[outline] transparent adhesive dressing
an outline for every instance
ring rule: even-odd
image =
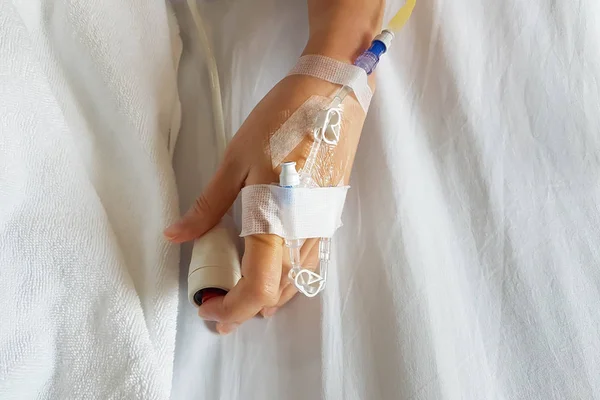
[[[323,157],[334,157],[330,152],[322,151],[323,146],[335,148],[340,138],[343,113],[342,105],[345,99],[353,90],[350,84],[345,84],[335,93],[327,109],[321,111],[316,121],[312,139],[313,141],[305,163],[299,177],[299,187],[313,187],[318,186],[314,179],[315,171],[319,163],[328,163]],[[387,29],[375,38],[370,47],[358,57],[354,65],[363,69],[368,76],[374,71],[382,55],[388,50],[394,37],[394,32],[401,30],[410,17],[416,4],[416,0],[407,0],[398,12],[390,21]],[[306,281],[298,281],[299,274],[303,271],[300,261],[300,251],[301,243],[297,239],[285,242],[290,252],[290,258],[292,267],[289,278],[295,283],[299,290],[308,295],[301,287],[303,283],[309,289]],[[315,295],[323,289],[326,281],[331,252],[331,238],[320,238],[319,249],[319,268],[317,276],[320,281],[317,292],[311,295]]]

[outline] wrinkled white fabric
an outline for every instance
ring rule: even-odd
[[[600,397],[600,293],[600,191],[599,187],[600,109],[600,3],[594,0],[482,0],[419,0],[413,16],[378,66],[377,85],[356,158],[343,217],[344,225],[336,234],[327,288],[322,299],[297,298],[269,320],[255,319],[231,336],[222,339],[209,332],[182,296],[173,397],[177,399],[478,400],[539,400],[592,399]],[[292,0],[208,1],[204,10],[212,26],[223,81],[228,129],[233,133],[256,104],[295,63],[307,39],[305,2]],[[209,88],[199,54],[186,53],[182,62],[184,121],[176,161],[182,208],[188,207],[214,170],[212,137],[203,134],[210,126]],[[388,18],[402,1],[388,1]],[[184,10],[178,7],[179,21],[186,22]]]
[[[251,185],[243,188],[241,194],[241,224],[242,228],[240,236],[244,237],[256,234],[274,234],[286,239],[331,238],[337,229],[342,226],[341,217],[345,200],[349,187],[299,188],[287,188],[274,185]]]
[[[0,0],[0,304],[0,399],[168,399],[171,392],[178,292],[177,270],[178,250],[164,241],[161,230],[179,214],[171,155],[180,119],[176,75],[181,46],[174,18],[163,3],[132,0],[72,1]]]

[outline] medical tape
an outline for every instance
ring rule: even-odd
[[[269,146],[272,164],[273,169],[279,166],[286,156],[298,146],[306,136],[313,133],[317,117],[322,110],[326,109],[331,100],[323,96],[313,95],[302,104],[281,126],[276,132],[272,134],[269,140]]]
[[[364,112],[367,113],[373,94],[368,84],[366,72],[361,68],[354,65],[344,63],[331,58],[319,55],[305,55],[300,58],[288,75],[306,75],[328,81],[333,83],[350,87],[354,93]]]
[[[251,185],[242,189],[241,195],[242,203],[242,237],[258,234],[274,234],[288,240],[314,238],[331,238],[337,229],[342,226],[341,217],[347,192],[350,187],[347,186],[318,188],[287,188],[274,185]]]

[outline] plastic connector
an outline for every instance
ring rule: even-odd
[[[300,183],[300,177],[296,169],[296,162],[286,162],[281,165],[281,172],[279,178],[280,180],[279,185],[283,187],[292,188],[297,187]]]
[[[226,215],[219,224],[194,242],[193,250],[188,273],[188,299],[194,306],[199,306],[205,301],[216,296],[223,295],[234,287],[241,278],[241,270],[239,253],[236,244],[237,236],[235,224],[230,216]]]
[[[369,76],[374,71],[381,57],[388,49],[395,35],[391,31],[385,30],[378,34],[372,42],[370,47],[357,58],[354,64],[355,65],[363,69]]]

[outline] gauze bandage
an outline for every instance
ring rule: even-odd
[[[347,192],[350,187],[304,188],[289,188],[272,185],[251,185],[242,189],[242,237],[255,234],[274,234],[288,240],[327,237],[332,237],[336,230],[342,225],[341,216]]]
[[[305,55],[300,58],[294,68],[290,71],[288,75],[307,75],[351,88],[365,113],[367,112],[373,95],[367,81],[367,73],[361,68],[357,66],[341,62],[334,59],[319,55]]]

